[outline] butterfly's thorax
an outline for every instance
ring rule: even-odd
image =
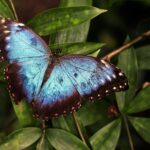
[[[48,79],[50,76],[53,69],[56,64],[60,63],[59,56],[58,54],[53,54],[55,55],[49,55],[49,60],[48,58],[49,62],[47,69],[46,69],[44,77],[41,88],[42,88],[44,84]]]

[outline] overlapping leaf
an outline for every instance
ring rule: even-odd
[[[99,9],[94,7],[88,6],[79,6],[81,7],[76,7],[60,8],[56,8],[44,11],[36,16],[31,20],[27,24],[39,34],[42,35],[49,35],[49,33],[55,32],[59,30],[81,24],[82,23],[93,18],[98,15],[106,11],[107,10]]]
[[[90,138],[90,142],[93,148],[93,150],[107,150],[112,149],[110,150],[115,150],[115,148],[117,144],[120,134],[121,128],[121,122],[119,118],[118,120],[116,120],[105,126],[98,131]]]
[[[129,119],[131,123],[139,134],[140,134],[143,139],[149,143],[150,143],[150,118],[143,118],[133,117],[129,117]]]
[[[133,101],[132,100],[127,109],[128,114],[129,113],[134,113],[142,111],[149,109],[150,109],[150,86],[147,86],[147,87],[140,91],[136,97],[135,97]]]
[[[7,139],[2,143],[0,145],[0,150],[19,150],[24,149],[28,147],[38,140],[40,138],[41,134],[41,129],[33,127],[29,127],[31,128],[23,128],[16,131],[9,135]]]
[[[89,149],[86,145],[85,146],[81,140],[72,134],[66,131],[59,129],[47,129],[46,131],[46,135],[48,140],[53,147],[58,150],[80,150],[78,149],[85,150],[89,150]]]
[[[0,0],[0,16],[8,18],[10,18],[14,19],[14,16],[6,1],[7,0]]]
[[[137,76],[138,70],[137,59],[135,51],[133,47],[130,48],[125,50],[121,53],[119,54],[118,63],[118,67],[121,68],[126,75],[128,79],[129,85],[129,89],[127,91],[123,92],[116,93],[117,101],[119,108],[122,111],[124,109],[124,105],[126,105],[132,100],[135,95],[136,88],[137,84]]]

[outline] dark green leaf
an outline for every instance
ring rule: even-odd
[[[38,140],[40,138],[41,134],[41,129],[33,127],[29,127],[31,128],[23,128],[16,131],[9,135],[6,140],[2,143],[1,142],[0,149],[1,150],[20,150],[28,147]]]
[[[133,117],[129,117],[129,119],[131,123],[139,134],[140,134],[143,139],[149,143],[150,143],[150,118],[143,118]]]
[[[94,150],[107,150],[112,149],[110,150],[115,150],[120,134],[121,126],[121,122],[119,118],[118,120],[116,120],[105,126],[98,131],[90,138],[90,142]]]
[[[85,42],[87,37],[88,31],[89,31],[90,21],[86,21],[86,22],[81,24],[77,26],[71,27],[64,30],[58,32],[58,33],[51,35],[50,43],[58,43],[58,44],[74,42]],[[71,0],[61,0],[59,8],[60,7],[66,7],[83,6],[91,6],[92,4],[92,0],[85,0],[79,1],[75,0],[69,1]]]
[[[138,65],[140,69],[150,69],[150,64],[149,66],[150,62],[150,45],[146,46],[144,46],[136,49],[137,58],[138,62]]]
[[[49,143],[45,137],[44,134],[43,134],[36,147],[36,150],[53,150],[53,148]]]
[[[50,33],[55,32],[57,31],[65,28],[74,26],[82,23],[93,18],[98,15],[106,11],[106,10],[99,9],[94,7],[86,6],[83,6],[79,7],[74,7],[62,8],[58,8],[47,10],[34,17],[33,19],[28,22],[28,25],[35,30],[38,34],[43,35],[47,35]]]
[[[142,111],[149,109],[150,109],[150,86],[145,87],[147,88],[142,89],[134,99],[133,102],[132,100],[127,109],[128,114],[129,113],[134,113]]]
[[[11,10],[6,2],[6,0],[0,0],[0,16],[8,18],[12,18],[13,19],[14,18],[13,14]]]
[[[63,129],[77,135],[78,134],[76,130],[76,127],[74,121],[72,117],[72,114],[69,115],[65,117],[65,116],[58,117],[60,118],[52,119],[52,121],[53,127]]]
[[[61,0],[60,3],[61,8],[62,7],[66,7],[79,6],[91,5],[92,4],[92,0],[81,0],[83,1],[75,0],[70,0],[72,1],[68,0]]]
[[[128,90],[124,92],[116,93],[117,101],[120,111],[122,111],[124,109],[124,105],[127,105],[133,98],[135,94],[137,83],[137,73],[138,69],[137,60],[136,54],[134,48],[131,47],[131,48],[125,50],[121,53],[120,54],[118,60],[118,67],[122,69],[122,70],[126,75],[128,79],[129,84],[129,88]]]
[[[21,126],[24,127],[33,125],[37,124],[35,125],[39,124],[38,120],[34,118],[33,117],[33,112],[31,106],[28,105],[25,100],[22,100],[17,106],[13,101],[13,106],[17,117]]]
[[[94,43],[90,42],[87,42],[83,43],[71,43],[63,44],[59,45],[61,44],[51,45],[50,46],[51,49],[55,49],[57,48],[62,49],[61,52],[63,55],[70,54],[78,54],[87,55],[92,53],[96,51],[101,48],[101,47],[105,45],[106,44],[100,43]]]
[[[102,102],[96,101],[93,103],[87,103],[82,107],[81,108],[77,113],[84,126],[91,125],[95,123],[99,120],[103,120],[102,121],[106,119],[107,119],[107,113],[108,103],[104,101]],[[88,115],[88,120],[87,118]]]
[[[58,150],[68,150],[66,149],[71,150],[89,150],[89,148],[83,144],[81,140],[72,134],[63,130],[59,129],[47,129],[46,131],[46,135],[48,140],[53,147]]]

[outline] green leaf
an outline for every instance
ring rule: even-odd
[[[107,10],[99,9],[94,7],[86,6],[82,6],[80,7],[76,7],[60,8],[56,8],[44,11],[36,16],[31,20],[28,23],[29,26],[35,30],[38,34],[43,35],[49,35],[49,33],[52,33],[65,28],[74,26],[82,23],[93,18],[102,13],[106,11]]]
[[[105,101],[102,102],[96,101],[93,103],[87,103],[83,106],[81,107],[77,113],[83,125],[86,126],[91,125],[95,123],[99,120],[103,120],[107,119],[107,109],[109,104]],[[87,118],[88,115],[88,120]]]
[[[150,64],[149,66],[150,62],[150,50],[149,52],[150,48],[150,45],[146,45],[148,46],[144,46],[136,49],[136,53],[138,62],[138,65],[140,69],[150,69]]]
[[[71,150],[89,150],[89,148],[83,144],[81,140],[72,134],[66,131],[59,129],[47,129],[46,131],[46,135],[48,140],[53,147],[58,150],[68,150],[66,149]]]
[[[58,43],[58,44],[74,42],[85,42],[87,37],[88,31],[89,31],[90,21],[86,21],[86,22],[81,24],[77,26],[72,27],[64,29],[64,30],[57,32],[59,33],[53,34],[51,36],[50,43]],[[60,6],[58,7],[66,7],[83,6],[91,6],[92,4],[92,0],[84,0],[80,1],[76,0],[69,1],[71,0],[61,0],[60,2]]]
[[[63,44],[59,45],[61,44],[51,45],[50,46],[51,49],[55,49],[57,48],[62,49],[61,53],[64,55],[69,54],[78,54],[87,55],[92,53],[96,51],[105,45],[106,44],[100,43],[84,42],[83,43],[81,42],[79,43],[71,43]]]
[[[78,135],[75,124],[73,119],[72,114],[66,116],[62,116],[60,117],[55,119],[54,117],[52,120],[53,127],[63,129],[72,133]]]
[[[150,109],[150,86],[148,86],[146,87],[140,91],[136,97],[135,97],[133,101],[132,100],[128,107],[127,110],[128,113],[134,113],[142,111],[149,109]]]
[[[9,135],[6,140],[2,143],[0,145],[0,150],[19,150],[24,149],[28,147],[34,143],[40,138],[41,134],[41,129],[39,128],[32,127],[28,128],[23,128],[16,131]]]
[[[92,0],[84,0],[80,1],[78,0],[70,0],[72,1],[68,0],[61,0],[60,2],[60,6],[63,7],[67,7],[76,6],[80,6],[91,5],[92,4]]]
[[[45,137],[44,134],[43,134],[36,147],[36,150],[53,150],[53,148],[49,143]]]
[[[13,14],[11,10],[6,2],[6,0],[0,0],[0,16],[8,18],[10,18],[14,19],[14,18]]]
[[[122,69],[123,73],[124,72],[128,79],[129,85],[129,89],[127,91],[123,92],[116,93],[117,101],[119,108],[120,111],[123,111],[125,105],[127,106],[130,101],[132,100],[135,95],[135,93],[137,85],[137,78],[138,70],[137,59],[135,51],[133,47],[129,48],[125,50],[121,53],[120,54],[118,60],[118,67]]]
[[[129,117],[129,119],[131,123],[139,134],[146,142],[150,143],[150,118],[145,118],[133,117]]]
[[[122,120],[118,119],[105,126],[98,131],[90,138],[90,142],[94,150],[107,150],[112,149],[110,150],[115,150],[120,134],[121,128],[121,121]]]
[[[33,117],[33,112],[31,106],[29,106],[25,100],[23,100],[18,104],[17,105],[13,102],[12,102],[14,110],[21,126],[24,127],[35,125],[38,125],[39,124],[38,120]]]

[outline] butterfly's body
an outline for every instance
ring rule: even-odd
[[[127,89],[128,86],[126,77],[121,71],[113,65],[103,60],[88,56],[74,55],[59,56],[52,54],[48,47],[42,39],[28,28],[22,24],[6,19],[0,18],[0,38],[2,39],[0,43],[0,47],[2,54],[1,59],[5,59],[8,60],[9,64],[6,70],[6,77],[10,82],[9,89],[16,102],[19,102],[25,96],[28,102],[32,103],[34,109],[36,113],[36,116],[45,119],[49,117],[57,117],[62,114],[66,114],[80,107],[82,100],[87,99],[92,101],[95,99],[101,99],[105,96],[110,94],[114,91],[119,91]]]

